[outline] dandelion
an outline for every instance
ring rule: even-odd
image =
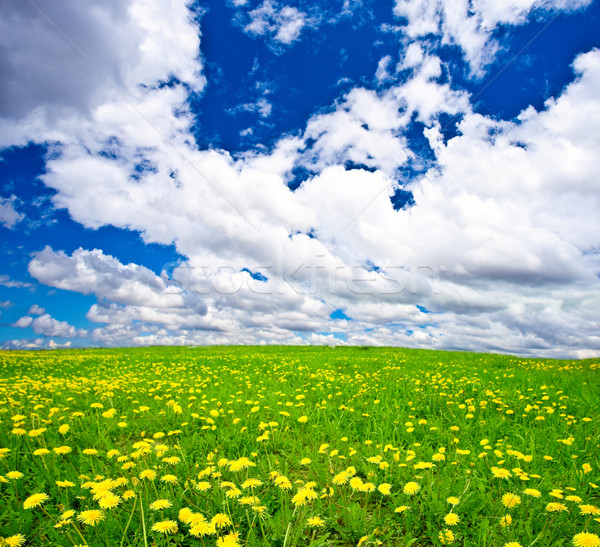
[[[35,508],[41,505],[50,499],[48,495],[44,493],[37,493],[30,496],[24,501],[23,505],[23,509],[28,509]]]
[[[167,483],[170,484],[174,484],[178,482],[178,478],[174,475],[170,474],[168,474],[161,477],[161,482]]]
[[[7,547],[20,547],[24,545],[26,541],[26,537],[20,533],[15,535],[7,537],[2,540],[0,537],[1,544]]]
[[[213,535],[216,533],[216,529],[214,525],[205,521],[200,521],[202,522],[193,523],[190,529],[190,535],[197,538],[202,537],[209,535]]]
[[[245,481],[241,484],[242,489],[253,488],[261,486],[263,483],[259,480],[254,478],[250,478]]]
[[[584,505],[580,505],[578,506],[580,510],[581,514],[588,515],[600,515],[600,508],[597,507],[593,505],[585,504]]]
[[[523,491],[524,494],[535,498],[539,498],[541,497],[541,493],[539,490],[531,488],[528,488]]]
[[[449,526],[454,526],[460,521],[460,517],[456,514],[454,513],[448,513],[444,518],[444,522]]]
[[[12,480],[16,480],[21,479],[24,475],[24,474],[18,471],[10,471],[5,474],[5,477]]]
[[[94,527],[97,524],[102,521],[105,517],[103,512],[99,510],[87,510],[83,511],[77,515],[77,520],[83,524]]]
[[[313,528],[324,527],[325,525],[325,521],[321,518],[318,516],[313,516],[315,517],[310,517],[307,521],[308,526]]]
[[[158,533],[167,534],[173,534],[177,532],[178,528],[177,522],[172,520],[161,521],[157,522],[152,526],[151,530]]]
[[[413,495],[417,493],[421,488],[419,484],[415,482],[412,481],[405,484],[403,490],[405,494],[409,495]]]
[[[449,496],[446,501],[450,504],[453,505],[458,505],[460,500],[458,499],[460,498],[453,496]]]
[[[547,504],[545,510],[548,512],[557,512],[568,511],[567,507],[564,504],[556,502],[552,502]]]
[[[450,530],[448,529],[444,529],[439,533],[438,537],[440,542],[445,545],[448,544],[452,543],[455,539],[454,533]]]
[[[378,490],[381,494],[385,496],[390,495],[391,489],[391,484],[386,483],[382,483],[382,484],[378,486]]]
[[[503,547],[522,547],[522,545],[520,543],[516,542],[507,542],[509,543],[505,543]]]
[[[583,533],[576,534],[573,539],[573,544],[577,547],[600,547],[600,537],[593,533],[585,532],[581,532]]]
[[[396,508],[395,508],[394,512],[401,514],[402,513],[411,508],[410,507],[410,506],[403,505]]]
[[[218,513],[212,518],[211,523],[217,528],[223,528],[232,524],[231,520],[230,520],[229,516],[223,513]]]
[[[505,528],[509,527],[512,523],[512,516],[509,514],[505,514],[500,520],[500,525]]]
[[[103,509],[112,509],[118,506],[121,501],[121,497],[110,492],[105,495],[99,500],[98,505]]]
[[[168,500],[164,499],[159,499],[149,504],[149,508],[154,511],[166,509],[172,507],[172,503]]]
[[[313,461],[309,458],[302,458],[300,462],[301,465],[310,465],[312,462]]]
[[[505,507],[509,508],[513,508],[521,503],[521,499],[518,495],[510,493],[509,493],[502,495],[502,503]]]
[[[302,423],[306,423],[308,421],[308,417],[306,416],[302,416],[298,418],[298,422]]]
[[[196,484],[196,489],[202,492],[210,490],[212,487],[211,483],[206,481],[201,481]]]
[[[333,477],[332,481],[334,485],[341,485],[345,484],[348,480],[349,477],[347,472],[342,472],[337,474]]]

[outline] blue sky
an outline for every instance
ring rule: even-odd
[[[33,348],[170,344],[374,344],[580,357],[600,354],[600,166],[600,2],[596,1],[336,0],[241,0],[194,2],[143,0],[93,0],[89,2],[39,0],[34,3],[8,2],[0,26],[4,39],[0,47],[0,243],[4,258],[0,267],[0,347]]]

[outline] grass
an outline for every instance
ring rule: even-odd
[[[261,347],[159,348],[0,353],[0,533],[5,545],[102,546],[302,546],[411,545],[520,546],[600,545],[600,465],[599,360],[569,361],[529,359],[498,355],[383,348]]]

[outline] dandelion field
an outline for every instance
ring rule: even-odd
[[[520,546],[600,546],[600,364],[598,360],[568,361],[529,359],[496,355],[383,348],[214,347],[210,348],[152,348],[34,352],[0,352],[0,538],[0,544],[42,546],[325,546],[411,545]]]

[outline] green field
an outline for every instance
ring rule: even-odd
[[[600,546],[600,360],[571,361],[537,360],[486,354],[374,348],[263,347],[213,347],[23,352],[0,352],[0,534],[5,545],[58,546],[222,546],[415,545],[524,546]]]

